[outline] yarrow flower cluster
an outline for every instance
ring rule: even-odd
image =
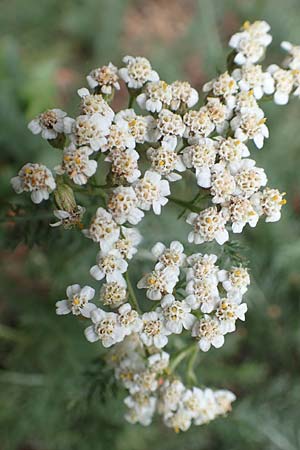
[[[54,215],[58,220],[52,226],[66,229],[77,227],[99,249],[90,268],[91,279],[100,289],[74,284],[67,288],[66,298],[55,303],[57,315],[77,315],[88,320],[84,333],[87,340],[108,348],[106,360],[114,372],[115,379],[129,392],[124,401],[127,408],[125,418],[131,423],[150,424],[155,413],[160,415],[165,425],[177,431],[186,431],[192,424],[201,425],[229,412],[236,395],[227,390],[214,390],[195,386],[194,365],[199,351],[204,352],[224,346],[226,334],[234,332],[240,321],[244,321],[247,307],[244,297],[251,282],[247,267],[195,248],[191,254],[181,241],[185,240],[196,246],[214,241],[221,246],[226,245],[232,234],[241,233],[245,226],[255,227],[261,217],[267,222],[274,222],[280,219],[285,194],[267,185],[267,176],[263,168],[258,167],[252,154],[255,148],[261,149],[269,135],[265,114],[258,101],[269,99],[280,105],[287,104],[291,96],[300,97],[300,47],[284,41],[281,47],[289,54],[281,66],[273,64],[264,70],[261,62],[272,39],[269,25],[262,20],[253,23],[245,22],[241,30],[232,36],[228,45],[232,48],[226,71],[204,85],[205,101],[198,108],[199,94],[188,82],[176,81],[170,84],[162,80],[145,57],[125,56],[124,66],[118,69],[113,63],[91,70],[87,77],[89,88],[79,88],[80,106],[79,115],[73,119],[59,109],[48,110],[30,122],[28,128],[62,151],[60,164],[52,172],[42,164],[28,162],[10,182],[16,193],[29,192],[34,203],[39,203],[53,195]],[[143,239],[137,227],[149,210],[159,217],[168,202],[184,208],[181,214],[190,226],[189,234],[169,243],[156,242],[151,251],[152,267],[140,276],[136,286],[131,285],[129,268]],[[170,189],[189,173],[194,179],[195,196],[192,200],[173,198]],[[116,113],[109,104],[120,87],[120,79],[127,85],[129,96],[129,107]],[[190,360],[185,380],[176,374],[176,367],[188,356]],[[174,352],[174,335],[181,335],[183,345],[178,353]],[[77,205],[76,192],[84,194],[84,205]]]

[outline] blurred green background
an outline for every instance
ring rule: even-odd
[[[75,115],[77,110],[76,90],[85,85],[85,76],[91,69],[110,62],[120,66],[122,56],[128,54],[147,56],[164,80],[187,79],[197,88],[224,68],[228,38],[245,20],[266,19],[271,25],[274,38],[266,63],[282,61],[279,43],[284,40],[300,43],[300,0],[227,0],[2,0],[0,24],[0,136],[1,154],[0,177],[1,194],[0,351],[0,450],[147,450],[151,448],[162,450],[300,450],[300,313],[299,309],[300,279],[300,140],[299,136],[300,102],[293,100],[285,107],[264,104],[271,136],[261,152],[254,150],[252,155],[267,172],[270,185],[287,192],[287,203],[281,222],[274,224],[261,223],[253,230],[248,230],[239,241],[251,268],[252,284],[247,296],[249,308],[246,324],[239,324],[237,333],[227,337],[225,346],[202,356],[197,372],[199,382],[214,387],[232,389],[238,397],[231,415],[203,427],[193,427],[187,433],[175,434],[156,421],[151,427],[131,426],[122,421],[124,392],[118,392],[113,385],[110,372],[104,371],[97,357],[99,348],[85,341],[80,325],[70,317],[57,319],[54,310],[55,301],[64,297],[65,286],[75,282],[93,284],[87,272],[96,254],[95,246],[74,231],[49,230],[46,206],[34,207],[26,198],[14,196],[8,181],[27,161],[46,163],[51,168],[59,161],[59,153],[27,130],[27,123],[33,116],[50,107],[59,107]],[[142,228],[145,239],[141,247],[146,249],[160,237],[167,240],[186,236],[182,223],[175,220],[177,212],[168,204],[159,222],[149,215]],[[31,212],[31,220],[11,220],[16,208]],[[137,259],[131,275],[135,280],[144,268]],[[125,93],[114,103],[117,108],[126,104]]]

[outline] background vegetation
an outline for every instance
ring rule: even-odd
[[[300,177],[299,101],[292,101],[286,108],[265,104],[271,136],[263,150],[254,152],[258,163],[266,169],[271,184],[287,192],[288,205],[284,209],[282,221],[273,225],[261,223],[239,241],[252,272],[252,285],[248,295],[249,310],[245,326],[239,323],[238,332],[227,338],[225,346],[202,357],[197,373],[200,383],[232,389],[239,397],[229,418],[176,435],[158,423],[146,428],[126,424],[123,420],[122,392],[116,391],[109,372],[103,371],[97,348],[86,342],[77,323],[70,318],[56,318],[53,303],[64,296],[65,287],[73,282],[92,283],[87,270],[95,258],[95,247],[77,233],[49,229],[46,209],[33,207],[26,199],[14,196],[8,181],[26,161],[42,162],[53,168],[58,160],[58,151],[52,149],[42,140],[31,135],[25,126],[32,117],[46,108],[56,106],[76,114],[76,89],[86,84],[84,76],[93,68],[111,61],[118,66],[124,54],[139,54],[148,57],[165,80],[188,79],[197,89],[218,70],[224,70],[228,38],[244,20],[266,19],[271,25],[274,39],[267,61],[281,61],[279,44],[283,39],[300,43],[300,4],[298,0],[256,0],[171,0],[2,0],[0,26],[0,136],[1,154],[0,177],[1,196],[0,345],[0,450],[143,450],[154,448],[161,450],[255,450],[296,450],[300,448],[300,378],[300,331],[299,322],[300,266]],[[167,226],[175,215],[173,207],[167,206],[162,216],[167,241],[182,234],[182,223],[172,220],[172,228]],[[143,226],[144,249],[156,240],[158,225],[150,215]],[[14,220],[15,209],[31,210],[31,220]],[[119,107],[126,103],[125,93],[114,106]],[[133,278],[140,276],[134,269]]]

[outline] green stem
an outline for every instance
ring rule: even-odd
[[[135,96],[131,94],[130,93],[128,104],[128,109],[132,108],[135,98]]]
[[[195,212],[198,212],[197,208],[192,205],[191,202],[187,202],[183,200],[175,198],[176,197],[171,196],[167,198],[172,202],[178,205]]]
[[[170,371],[173,372],[180,363],[188,356],[195,351],[195,344],[192,344],[192,345],[180,351],[177,355],[173,360],[170,365]],[[197,343],[196,345],[198,345]]]
[[[194,371],[194,368],[199,350],[198,342],[194,349],[189,360],[187,368],[187,377],[188,381],[192,384],[196,384],[197,382],[197,378]]]
[[[141,309],[140,309],[138,301],[135,295],[135,293],[129,277],[128,272],[126,272],[125,277],[127,284],[129,295],[129,299],[131,306],[137,310],[140,314],[142,313]]]

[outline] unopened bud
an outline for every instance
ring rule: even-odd
[[[71,212],[75,210],[77,205],[76,206],[76,202],[72,188],[66,184],[62,183],[58,183],[57,188],[54,192],[55,201],[58,207],[58,209],[65,211]]]

